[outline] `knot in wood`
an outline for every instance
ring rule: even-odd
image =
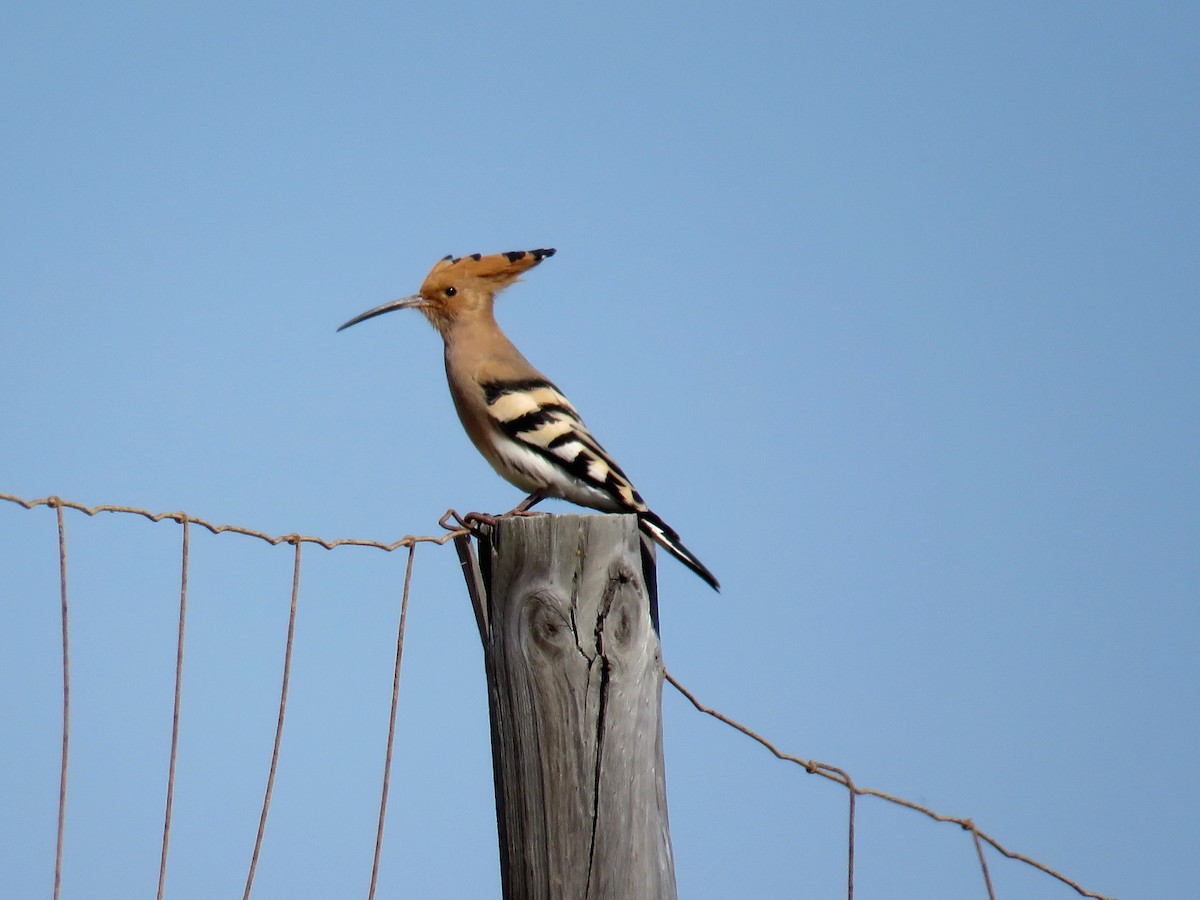
[[[636,578],[633,573],[623,567],[618,567],[612,573],[596,635],[602,640],[606,654],[621,653],[642,640],[645,622]]]
[[[525,636],[539,652],[546,657],[557,658],[575,646],[574,632],[570,622],[564,612],[566,602],[549,591],[543,590],[528,595],[522,605],[522,619]]]

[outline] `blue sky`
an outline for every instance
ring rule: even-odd
[[[444,384],[437,336],[413,313],[333,333],[352,314],[414,290],[439,256],[555,245],[560,251],[499,300],[498,317],[516,344],[566,391],[651,504],[723,581],[719,597],[670,558],[659,566],[666,665],[704,701],[760,730],[787,751],[844,767],[859,781],[961,817],[1097,891],[1127,899],[1188,893],[1200,751],[1197,585],[1200,581],[1200,373],[1197,8],[1191,3],[666,4],[582,9],[472,4],[38,4],[0,14],[0,241],[0,382],[4,387],[0,492],[172,510],[267,531],[385,540],[432,531],[445,508],[505,510],[520,497],[482,462],[458,427]],[[166,774],[180,533],[174,524],[70,513],[74,721],[64,897],[107,898],[153,894]],[[403,554],[305,549],[289,716],[255,897],[324,897],[366,894]],[[270,750],[292,567],[291,549],[195,531],[169,897],[235,896],[244,883]],[[417,550],[381,891],[395,897],[499,895],[484,680],[473,620],[450,547]],[[696,713],[668,688],[664,701],[669,802],[680,893],[687,898],[843,896],[845,795]],[[41,896],[52,876],[58,741],[57,547],[53,512],[0,505],[0,871],[11,896]],[[866,799],[859,804],[857,897],[986,897],[966,834]],[[1074,893],[1018,864],[991,857],[998,897],[1066,898]]]

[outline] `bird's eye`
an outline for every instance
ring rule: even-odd
[[[444,295],[447,297],[452,297],[456,295],[457,291],[456,287],[450,286],[444,290]]]

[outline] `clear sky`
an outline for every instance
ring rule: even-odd
[[[445,389],[438,338],[414,312],[334,332],[349,316],[414,289],[441,255],[554,246],[559,252],[501,298],[497,315],[513,340],[569,395],[651,504],[723,581],[719,597],[668,557],[659,566],[665,663],[701,699],[761,731],[789,752],[845,767],[857,781],[975,821],[1007,845],[1122,900],[1191,896],[1200,782],[1200,240],[1200,9],[1193,3],[679,3],[594,5],[11,3],[0,16],[0,387],[0,492],[172,510],[267,531],[387,540],[432,531],[446,507],[503,511],[521,496],[489,470],[461,432]],[[69,512],[74,718],[64,897],[154,896],[169,741],[180,527]],[[363,897],[369,878],[403,553],[305,549],[288,720],[256,897]],[[292,565],[291,549],[195,531],[169,897],[237,897],[245,879],[271,747]],[[486,704],[478,640],[452,548],[418,549],[381,887],[384,896],[471,898],[499,895]],[[682,897],[844,897],[845,792],[781,762],[666,691],[668,801]],[[0,508],[0,894],[46,897],[52,878],[60,713],[57,554],[53,511]],[[986,897],[967,834],[866,799],[859,806],[857,898]],[[990,857],[998,897],[1060,900],[1074,893],[1019,864]]]

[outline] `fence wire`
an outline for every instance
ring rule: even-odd
[[[58,900],[61,891],[62,863],[64,847],[70,725],[70,677],[68,579],[67,550],[65,524],[62,507],[57,505],[56,511],[59,553],[62,651],[62,680],[63,686],[61,762],[53,897]]]
[[[164,819],[163,838],[161,848],[157,900],[163,900],[165,888],[167,862],[177,760],[184,652],[190,540],[190,523],[186,517],[182,523],[182,547],[180,604],[177,637],[175,679],[172,718],[172,732]],[[61,506],[57,509],[61,514]]]
[[[55,509],[58,539],[62,642],[62,741],[53,898],[59,899],[62,879],[70,734],[70,664],[67,542],[64,509],[76,510],[90,516],[105,512],[141,516],[153,522],[174,521],[182,526],[181,577],[172,731],[157,897],[162,900],[165,887],[178,744],[189,565],[190,525],[198,525],[214,534],[231,533],[259,539],[274,546],[289,542],[294,548],[292,587],[277,721],[267,781],[243,898],[250,897],[270,806],[285,719],[300,582],[302,545],[309,542],[330,550],[343,545],[374,548],[390,552],[403,547],[408,548],[399,615],[389,723],[377,827],[368,898],[374,899],[377,885],[391,771],[406,621],[416,545],[422,543],[442,544],[472,534],[471,516],[464,518],[449,510],[438,523],[447,531],[441,535],[407,535],[393,542],[349,538],[330,540],[295,533],[277,536],[241,526],[212,523],[184,512],[153,512],[140,508],[117,505],[88,506],[54,496],[31,500],[0,492],[0,499],[28,509],[45,506]],[[1117,900],[1109,896],[1089,891],[1067,876],[1026,855],[1011,850],[977,827],[972,819],[946,815],[887,792],[857,785],[848,773],[839,767],[786,753],[753,729],[702,703],[669,672],[663,672],[667,681],[698,711],[712,717],[762,745],[776,757],[846,788],[848,797],[847,872],[847,899],[853,900],[857,798],[869,796],[922,814],[934,821],[953,824],[970,833],[989,900],[997,900],[983,844],[988,845],[1003,856],[1029,866],[1092,900]]]

